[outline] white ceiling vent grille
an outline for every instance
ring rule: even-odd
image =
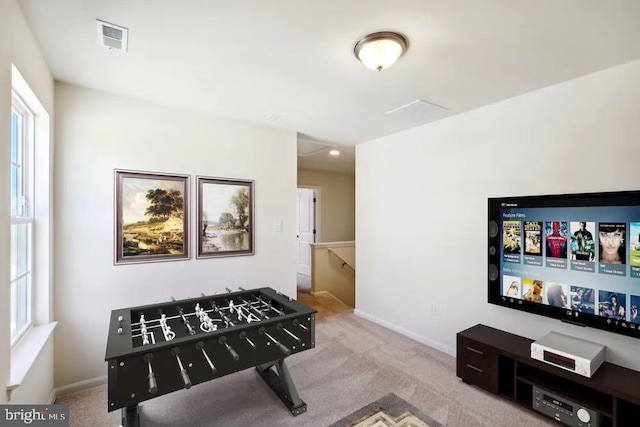
[[[446,108],[435,104],[430,103],[421,99],[418,99],[406,105],[385,112],[384,114],[390,117],[416,123],[424,122],[437,116],[444,111],[446,111]]]
[[[124,52],[126,53],[128,46],[128,29],[123,27],[119,26],[99,20],[97,20],[97,38],[100,45],[108,49]]]
[[[326,149],[335,147],[335,145],[322,143],[316,141],[312,141],[308,139],[305,139],[298,137],[297,144],[297,155],[304,157],[310,156],[319,152],[326,150]]]

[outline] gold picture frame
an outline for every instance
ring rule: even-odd
[[[184,260],[190,258],[189,245],[189,199],[190,179],[189,175],[169,174],[115,169],[115,242],[114,265],[124,264]]]

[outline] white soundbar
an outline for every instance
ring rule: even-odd
[[[531,358],[550,364],[586,377],[591,377],[605,360],[606,346],[555,332],[551,332],[535,342],[531,343]]]

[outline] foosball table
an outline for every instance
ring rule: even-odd
[[[123,427],[139,426],[139,403],[143,401],[249,368],[254,367],[294,416],[306,412],[306,405],[299,396],[284,360],[287,356],[315,347],[315,315],[316,311],[270,288],[247,290],[241,289],[235,292],[227,288],[227,293],[188,299],[157,304],[114,310],[111,315],[105,359],[108,364],[108,412],[121,409]]]

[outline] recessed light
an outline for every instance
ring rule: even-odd
[[[332,156],[338,156],[340,155],[340,151],[335,149],[334,149],[329,152],[329,154]]]

